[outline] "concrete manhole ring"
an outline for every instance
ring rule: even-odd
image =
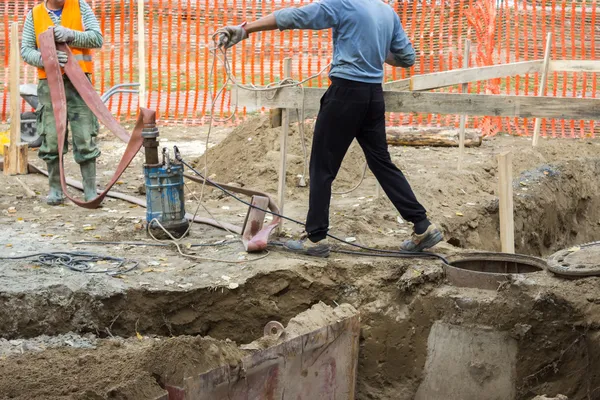
[[[548,258],[548,270],[556,274],[561,275],[578,277],[589,276],[600,276],[600,241],[580,245],[567,249],[559,251]]]
[[[449,265],[444,265],[444,269],[447,280],[453,285],[461,287],[468,287],[491,290],[496,290],[503,284],[512,280],[515,276],[543,271],[547,268],[547,263],[542,259],[530,256],[515,254],[485,252],[460,253],[449,258]]]

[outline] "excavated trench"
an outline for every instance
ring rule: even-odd
[[[570,245],[599,240],[600,234],[600,158],[586,158],[539,166],[538,168],[521,173],[513,180],[515,233],[515,247],[517,253],[538,256],[547,256]],[[500,251],[499,228],[499,202],[497,198],[474,210],[475,218],[467,224],[456,221],[444,224],[446,238],[450,244],[457,247],[492,251]],[[489,178],[496,178],[496,171],[491,170]]]
[[[228,348],[230,341],[247,344],[261,336],[266,322],[277,321],[284,323],[320,301],[330,305],[349,303],[361,313],[361,329],[357,384],[357,399],[530,399],[538,395],[565,395],[572,399],[600,399],[600,297],[597,293],[599,278],[565,280],[537,268],[516,270],[498,288],[454,284],[446,278],[441,262],[429,260],[329,260],[326,265],[311,265],[310,261],[293,268],[255,275],[234,290],[207,288],[183,290],[152,290],[137,288],[106,294],[61,285],[28,292],[0,292],[0,338],[13,340],[69,333],[93,334],[100,338],[121,337],[135,339],[139,332],[160,337],[209,336],[213,339],[182,338],[182,343],[170,349],[166,339],[162,352],[153,348],[141,358],[131,356],[127,340],[108,353],[104,344],[95,351],[79,349],[86,354],[69,354],[85,374],[130,360],[133,367],[149,364],[177,363],[191,368],[199,363],[206,368],[234,361],[237,349]],[[522,174],[515,181],[515,221],[517,252],[543,257],[568,246],[600,239],[600,160],[583,160],[542,167]],[[110,386],[116,377],[105,381],[110,390],[85,391],[75,386],[52,393],[53,382],[44,382],[49,399],[158,398],[152,390],[170,380],[180,380],[181,371],[156,367],[150,379],[131,376],[142,388],[147,384],[149,393]],[[450,243],[458,247],[498,251],[497,202],[481,206],[477,224],[445,224]],[[65,352],[45,350],[35,356],[9,356],[0,363],[0,388],[8,388],[7,382],[14,380],[9,363],[56,363]],[[0,398],[31,398],[26,393],[0,392]],[[529,191],[519,191],[521,180],[526,180]],[[486,268],[467,262],[465,270]],[[209,363],[198,362],[208,353],[213,355]],[[491,265],[496,274],[504,271]]]

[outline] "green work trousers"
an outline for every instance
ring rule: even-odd
[[[69,130],[71,134],[75,161],[79,164],[94,160],[101,154],[96,142],[96,138],[99,131],[99,124],[97,119],[81,97],[69,79],[64,75],[64,82],[67,105],[67,118],[69,127],[65,136],[64,153],[68,151],[67,139]],[[39,105],[36,111],[37,119],[37,130],[43,139],[39,152],[39,157],[47,163],[58,159],[58,141],[53,110],[48,83],[46,79],[41,79],[38,84],[38,95]]]

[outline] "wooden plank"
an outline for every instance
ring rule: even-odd
[[[510,152],[505,152],[498,155],[498,165],[499,187],[498,189],[499,201],[500,232],[501,246],[502,251],[508,253],[515,253],[514,242],[513,188],[512,185],[512,156]]]
[[[383,85],[384,90],[411,91],[411,78],[406,78],[404,79],[398,80],[385,83]]]
[[[600,73],[600,60],[551,60],[549,70],[551,72],[587,72]]]
[[[411,90],[416,91],[428,90],[440,88],[472,82],[519,75],[523,75],[540,71],[542,66],[542,60],[535,60],[533,61],[526,61],[506,64],[446,71],[428,74],[418,75],[411,77]]]
[[[548,72],[551,54],[551,48],[552,34],[550,31],[547,35],[543,68],[542,69],[542,75],[540,85],[538,89],[538,96],[542,96],[545,94],[547,83]],[[538,145],[542,119],[538,117],[535,120],[534,131],[533,135],[532,146],[535,147]]]
[[[503,116],[529,118],[549,118],[583,120],[600,120],[600,99],[586,98],[546,97],[540,97],[516,95],[490,95],[472,94],[384,91],[387,112],[416,112],[436,114],[450,114],[480,116]],[[302,93],[300,88],[282,88],[274,95],[272,91],[260,92],[255,92],[242,89],[238,89],[239,106],[275,108],[300,108],[302,104]],[[305,109],[315,110],[319,108],[319,102],[326,89],[319,88],[305,88]]]
[[[413,127],[391,127],[386,129],[386,137],[388,145],[405,146],[453,147],[459,146],[459,130],[446,128],[436,127],[419,128]],[[482,141],[482,132],[478,129],[470,129],[464,131],[464,145],[467,147],[477,147],[481,145]]]
[[[11,121],[9,138],[10,144],[4,148],[5,162],[4,175],[27,174],[28,170],[27,165],[27,151],[28,149],[26,144],[21,144],[21,100],[19,91],[20,73],[20,55],[18,32],[18,22],[12,22],[10,26],[9,74],[10,108]]]
[[[284,214],[285,193],[286,185],[286,168],[287,148],[290,120],[290,110],[287,108],[282,111],[282,127],[280,139],[280,161],[279,172],[278,195],[278,203],[281,214]],[[291,78],[291,74],[292,62],[291,58],[286,58],[284,61],[284,79]],[[282,217],[276,231],[280,234],[283,228],[283,219]]]
[[[483,80],[493,79],[539,72],[543,71],[543,60],[533,60],[506,64],[474,68],[453,70],[413,76],[413,77],[385,83],[384,90],[412,91],[427,90],[441,88],[461,84]],[[600,60],[556,60],[550,62],[549,72],[561,71],[572,72],[593,72],[600,73]]]
[[[139,82],[140,84],[138,97],[139,103],[139,107],[146,107],[147,104],[146,99],[146,67],[145,34],[144,7],[144,0],[138,0],[137,3],[138,41],[138,62]]]
[[[459,139],[459,149],[458,166],[458,170],[462,169],[463,160],[464,156],[465,140],[465,132],[467,116],[463,114],[460,116]],[[471,42],[469,39],[465,39],[464,44],[463,65],[463,69],[469,69],[470,52]],[[462,93],[468,93],[468,83],[462,83]]]

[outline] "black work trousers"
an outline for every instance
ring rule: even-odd
[[[358,141],[365,154],[368,165],[385,192],[404,219],[413,223],[420,222],[427,218],[425,208],[419,203],[403,173],[393,164],[387,147],[385,128],[385,108],[382,85],[365,83],[336,78],[332,78],[332,83],[322,98],[320,110],[317,118],[312,146],[310,164],[310,195],[306,229],[309,239],[314,242],[320,241],[326,237],[329,225],[329,210],[332,191],[332,184],[337,175],[344,157],[354,138]]]

